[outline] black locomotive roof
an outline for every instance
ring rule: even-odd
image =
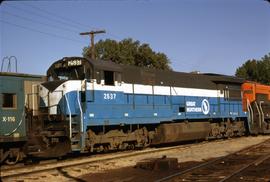
[[[65,57],[53,63],[50,67],[47,72],[47,74],[55,69],[59,68],[68,67],[68,63],[69,61],[80,60],[81,62],[80,66],[90,67],[94,69],[92,70],[108,70],[120,72],[122,71],[122,69],[120,65],[115,63],[111,61],[93,60],[89,58],[77,57]]]
[[[93,61],[92,59],[88,59],[89,62],[93,65],[95,69],[103,70],[112,71],[122,72],[122,66],[111,61],[107,61],[99,60]]]
[[[208,75],[192,73],[188,73],[169,71],[159,70],[144,68],[140,68],[132,66],[124,66],[123,73],[123,78],[125,82],[128,82],[142,84],[150,84],[163,86],[172,86],[196,88],[215,89],[217,88],[217,84],[224,84],[237,85],[242,84],[244,80],[236,77],[223,75]]]
[[[67,64],[67,61],[78,60],[82,60],[81,64],[87,67],[91,67],[94,72],[100,71],[101,70],[119,72],[122,74],[122,79],[125,83],[142,84],[152,85],[184,87],[193,88],[217,89],[217,84],[222,85],[238,85],[243,84],[244,80],[236,77],[209,73],[205,74],[189,73],[170,71],[159,70],[148,68],[144,68],[128,65],[124,65],[113,63],[115,62],[100,60],[93,60],[89,58],[75,57],[66,57],[56,62],[50,67],[48,71],[55,68],[59,63],[63,65]]]

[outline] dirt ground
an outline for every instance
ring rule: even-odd
[[[255,137],[244,137],[225,140],[220,141],[204,142],[192,145],[183,145],[183,147],[166,151],[151,153],[120,159],[115,159],[104,162],[99,162],[73,167],[35,174],[22,176],[18,178],[5,180],[6,181],[21,181],[25,182],[32,181],[46,182],[51,181],[69,181],[108,182],[116,182],[145,181],[149,182],[174,173],[179,170],[183,170],[195,164],[209,159],[227,155],[245,148],[262,142],[270,138],[270,136],[259,136]],[[175,170],[154,171],[135,168],[134,167],[138,161],[150,158],[160,158],[165,155],[169,158],[177,158],[179,163],[179,169]]]
[[[93,181],[110,182],[124,182],[134,181],[138,182],[145,181],[154,181],[162,177],[164,177],[187,168],[208,159],[228,155],[228,154],[242,149],[246,147],[260,143],[270,138],[269,136],[259,136],[257,137],[245,137],[233,139],[225,140],[227,141],[205,143],[185,148],[178,149],[174,149],[170,151],[163,152],[133,157],[126,159],[115,161],[113,161],[109,164],[103,164],[94,170],[90,171],[86,174],[79,177],[82,181],[95,182]],[[164,155],[171,158],[177,158],[179,163],[179,170],[174,170],[154,171],[135,168],[136,162],[146,158],[159,158]]]
[[[175,173],[186,169],[191,166],[192,166],[197,164],[201,162],[184,162],[186,163],[182,163],[179,165],[179,169],[169,170],[150,170],[138,168],[134,167],[135,166],[121,168],[119,169],[115,169],[107,171],[96,173],[90,173],[79,178],[83,181],[95,182],[93,181],[106,182],[149,182],[154,181],[166,176],[171,175]]]

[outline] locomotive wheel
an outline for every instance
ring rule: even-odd
[[[220,138],[221,136],[221,135],[220,131],[218,127],[214,127],[211,132],[211,135],[216,138]]]
[[[103,148],[103,152],[105,153],[109,152],[109,148],[108,145],[104,145]]]
[[[20,152],[19,151],[17,152],[10,152],[9,155],[5,161],[6,164],[10,165],[14,165],[15,164],[19,161],[20,157]]]
[[[131,150],[134,150],[135,148],[135,146],[132,142],[129,146],[130,151]]]
[[[232,128],[228,128],[225,134],[225,137],[230,138],[234,136],[234,133]]]

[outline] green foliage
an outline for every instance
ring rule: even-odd
[[[95,44],[95,51],[96,59],[109,60],[120,64],[133,65],[141,67],[146,67],[164,70],[171,70],[169,58],[163,53],[153,51],[149,45],[150,44],[142,44],[138,41],[133,41],[130,37],[129,39],[125,39],[119,42],[110,39],[102,40]],[[84,47],[83,52],[83,57],[91,57],[90,51],[89,47]]]
[[[236,76],[244,78],[251,81],[255,81],[261,83],[270,85],[270,52],[269,54],[264,56],[261,60],[254,60],[256,59],[246,61],[243,65],[236,70]]]

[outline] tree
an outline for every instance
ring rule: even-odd
[[[236,76],[241,77],[248,80],[253,81],[259,82],[265,84],[269,84],[270,86],[270,53],[267,54],[269,55],[266,55],[262,58],[259,60],[254,60],[256,59],[246,61],[243,65],[236,70]]]
[[[115,62],[120,64],[133,65],[141,67],[146,67],[158,69],[163,70],[171,70],[170,62],[167,56],[163,53],[153,51],[149,45],[150,44],[142,44],[141,45],[139,41],[135,41],[130,38],[118,42],[110,39],[102,40],[95,44],[95,54],[97,59],[108,60]],[[90,47],[84,47],[83,52],[83,57],[90,57]]]

